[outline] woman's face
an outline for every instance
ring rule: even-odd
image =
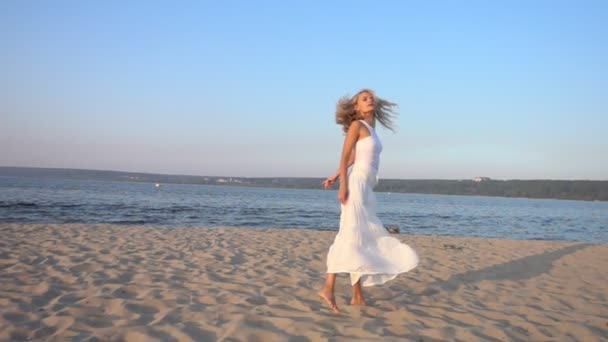
[[[363,92],[358,96],[355,108],[358,111],[362,114],[369,114],[374,112],[375,106],[375,100],[373,94],[372,94],[368,92]]]

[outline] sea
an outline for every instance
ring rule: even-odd
[[[0,177],[0,223],[98,223],[174,227],[198,227],[202,229],[214,227],[289,228],[338,231],[339,226],[340,207],[335,190],[314,190],[216,185],[170,184],[100,181],[65,179]],[[608,202],[469,196],[396,193],[376,192],[378,217],[387,226],[397,226],[401,234],[481,237],[519,239],[578,241],[592,243],[608,243]]]

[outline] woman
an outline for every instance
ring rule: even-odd
[[[351,305],[366,305],[361,286],[370,286],[382,284],[393,279],[399,274],[415,268],[418,263],[418,256],[409,246],[390,236],[376,215],[376,201],[373,189],[378,180],[379,155],[382,150],[382,145],[375,131],[377,121],[385,127],[393,130],[392,118],[394,114],[393,109],[396,104],[376,97],[371,90],[363,89],[351,98],[341,98],[337,105],[336,116],[337,124],[342,125],[346,136],[343,147],[340,165],[337,173],[324,181],[323,186],[327,189],[340,179],[338,197],[341,204],[341,211],[339,231],[327,254],[327,275],[324,287],[318,294],[330,307],[335,313],[339,313],[334,294],[334,286],[337,273],[349,273],[352,287]],[[348,169],[352,164],[352,169],[347,173]]]

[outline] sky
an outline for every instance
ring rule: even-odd
[[[344,137],[341,127],[335,124],[335,104],[339,98],[367,87],[399,106],[395,133],[378,126],[377,130],[384,147],[380,165],[380,178],[421,179],[470,179],[479,175],[496,179],[608,179],[608,1],[247,1],[0,1],[0,166],[54,167],[211,176],[256,177],[327,177],[337,170]]]

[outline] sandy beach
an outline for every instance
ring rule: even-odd
[[[327,341],[599,341],[608,339],[608,245],[571,242],[535,241],[425,236],[394,235],[416,249],[422,259],[419,267],[382,286],[364,288],[368,303],[367,307],[349,306],[350,290],[347,275],[339,275],[336,295],[341,314],[333,314],[315,294],[323,284],[326,252],[336,232],[289,229],[197,228],[157,228],[140,226],[88,225],[41,225],[1,224],[0,232],[0,341],[40,340],[49,341]]]

